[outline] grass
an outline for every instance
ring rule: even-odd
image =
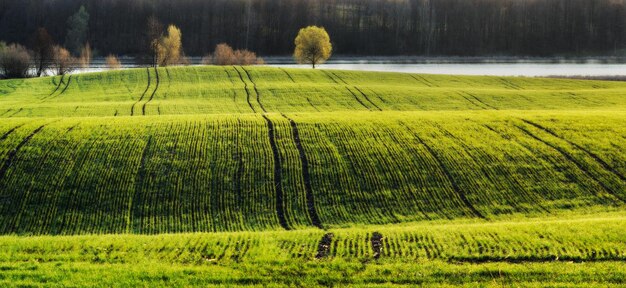
[[[0,286],[90,286],[97,282],[100,286],[279,285],[312,286],[345,285],[370,286],[404,285],[533,286],[617,286],[625,284],[624,207],[626,200],[626,114],[625,83],[555,79],[404,74],[237,66],[143,69],[0,82],[0,235]],[[315,259],[321,238],[327,233],[334,234],[327,258]],[[380,259],[374,259],[371,238],[375,231],[384,234]]]
[[[435,223],[355,227],[325,231],[311,229],[291,231],[136,235],[43,236],[32,237],[0,236],[0,276],[2,285],[30,285],[107,286],[114,285],[123,286],[254,285],[258,286],[277,285],[316,286],[343,285],[365,286],[414,285],[445,286],[449,285],[486,286],[517,285],[521,286],[568,285],[604,286],[623,285],[625,278],[626,243],[624,243],[626,218],[624,212],[560,218],[554,217],[485,223],[445,220]],[[315,259],[318,241],[326,231],[334,234],[334,243],[327,258]],[[370,241],[373,231],[384,235],[382,253],[379,259],[374,259]]]

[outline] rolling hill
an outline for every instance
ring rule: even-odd
[[[519,271],[516,262],[533,263],[529,270],[555,269],[548,261],[607,262],[598,271],[621,269],[626,252],[622,224],[626,191],[626,83],[532,78],[429,75],[256,67],[205,67],[139,69],[22,80],[0,80],[0,234],[14,236],[0,236],[0,262],[5,263],[9,280],[25,276],[21,261],[43,256],[42,262],[57,262],[87,274],[94,269],[105,274],[98,265],[127,265],[156,262],[176,265],[160,272],[181,282],[184,265],[226,265],[247,265],[272,271],[272,261],[306,266],[312,278],[296,283],[292,274],[267,278],[230,280],[218,278],[194,284],[341,284],[340,278],[318,279],[316,269],[327,271],[333,262],[313,262],[328,232],[333,235],[327,257],[364,280],[346,284],[396,283],[393,277],[370,278],[352,271],[351,264],[367,266],[375,252],[374,232],[383,234],[381,265],[399,274],[419,260],[454,274],[454,263],[505,263],[512,279]],[[431,275],[428,281],[415,275],[404,278],[405,284],[426,283],[441,276]],[[589,267],[572,268],[570,281]],[[493,278],[479,273],[477,277],[447,284]],[[51,279],[54,267],[40,266]],[[535,281],[554,280],[548,272]],[[195,283],[172,282],[183,286]]]

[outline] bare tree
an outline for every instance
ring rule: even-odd
[[[79,60],[81,68],[89,68],[89,66],[92,60],[92,52],[91,47],[89,43],[86,43],[81,50],[80,56]]]
[[[222,43],[217,45],[213,54],[213,64],[218,65],[231,65],[235,63],[235,57],[233,49],[227,44],[226,43]]]
[[[64,75],[71,72],[76,69],[78,62],[77,58],[72,57],[71,53],[66,49],[62,47],[58,46],[54,46],[54,50],[53,65],[52,65],[57,75]]]
[[[33,50],[34,59],[36,66],[36,74],[38,78],[52,65],[52,61],[54,56],[54,43],[46,28],[38,28],[33,37]]]
[[[122,66],[120,62],[117,58],[117,57],[111,54],[106,57],[106,64],[107,68],[113,70],[120,69]]]
[[[30,52],[24,47],[15,43],[3,48],[0,54],[0,75],[6,78],[26,78],[30,76],[29,71],[31,67],[31,59]]]
[[[147,21],[146,30],[146,41],[149,53],[151,64],[153,67],[157,67],[158,63],[159,43],[163,33],[163,26],[156,16],[150,16]]]

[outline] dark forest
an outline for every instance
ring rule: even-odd
[[[324,26],[330,34],[336,54],[349,55],[398,55],[517,56],[556,56],[620,55],[626,46],[626,0],[176,0],[0,0],[0,41],[28,44],[37,27],[46,27],[56,41],[64,39],[67,32],[67,19],[83,5],[90,14],[88,40],[99,54],[137,55],[145,51],[144,40],[147,18],[153,14],[165,24],[174,24],[181,28],[183,35],[183,46],[187,55],[200,56],[214,49],[216,44],[226,42],[237,48],[246,48],[264,55],[287,55],[293,52],[293,39],[301,27],[314,24]]]

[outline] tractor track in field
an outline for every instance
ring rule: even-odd
[[[352,87],[357,90],[370,104],[380,111],[383,111],[383,109],[382,109],[370,100],[368,96],[357,87],[355,86]]]
[[[169,70],[167,67],[165,67],[166,75],[168,79],[169,83],[171,83],[171,79],[172,81],[171,76]]]
[[[318,112],[320,112],[320,111],[311,101],[307,96],[306,98],[307,102]]]
[[[486,103],[474,95],[470,93],[466,92],[463,92],[467,95],[471,97],[483,105],[494,110],[500,110],[496,107]]]
[[[70,84],[72,77],[72,75],[69,75],[67,82],[64,81],[65,74],[62,75],[59,83],[53,92],[46,96],[42,98],[40,98],[41,102],[45,102],[46,100],[54,98],[59,96],[63,94],[68,88]],[[54,95],[60,88],[64,83],[65,85],[64,87],[59,94],[55,95]]]
[[[226,74],[229,81],[230,81],[231,85],[235,85],[234,80],[233,82],[232,77],[230,73],[226,67],[225,65],[223,68],[223,69]]]
[[[132,233],[133,223],[133,216],[138,214],[133,207],[140,207],[136,204],[139,203],[141,199],[141,193],[138,192],[142,190],[142,185],[146,176],[146,161],[149,150],[152,143],[152,136],[150,136],[147,142],[142,151],[140,162],[135,178],[134,189],[133,194],[128,205],[127,219],[126,228],[126,233]],[[143,228],[143,225],[139,225],[139,229]]]
[[[507,87],[516,90],[521,90],[521,87],[516,84],[513,83],[505,78],[499,78],[499,80]]]
[[[241,81],[244,85],[244,89],[247,95],[246,99],[249,106],[253,112],[253,113],[257,113],[256,109],[253,106],[250,101],[250,94],[247,83],[245,82],[241,73],[236,67],[237,66],[233,66],[233,67],[238,74]]]
[[[551,148],[556,151],[577,167],[585,175],[597,183],[608,193],[616,199],[622,203],[626,203],[626,199],[614,191],[604,183],[598,179],[582,164],[578,161],[570,154],[566,151],[557,146],[545,141],[534,134],[524,127],[516,125],[514,126],[533,139]]]
[[[22,140],[13,150],[9,151],[7,157],[0,167],[0,179],[3,179],[7,171],[12,165],[16,158],[18,153],[22,147],[28,143],[32,138],[44,128],[47,124],[43,124],[45,125],[42,125],[36,129]]]
[[[2,117],[6,114],[10,113],[13,109],[7,109],[6,111],[1,114],[0,113],[0,117]]]
[[[242,182],[243,175],[245,171],[245,167],[243,161],[243,156],[242,150],[240,144],[240,130],[242,125],[240,120],[238,117],[237,122],[237,129],[236,140],[235,144],[236,150],[237,166],[235,174],[234,185],[234,189],[236,196],[236,200],[238,207],[243,207],[243,203]]]
[[[480,109],[485,110],[486,110],[486,108],[476,103],[460,92],[457,92],[457,94],[463,98],[468,102],[472,104],[474,106]]]
[[[281,161],[279,151],[276,142],[275,127],[272,121],[265,115],[262,116],[267,122],[270,144],[273,153],[274,163],[274,184],[276,196],[276,206],[277,214],[279,221],[280,225],[286,230],[291,230],[287,222],[285,215],[285,210],[283,200],[282,177]]]
[[[0,141],[2,141],[4,140],[14,132],[18,129],[25,125],[26,124],[21,124],[19,125],[14,127],[9,130],[2,135],[0,137]]]
[[[347,87],[345,87],[353,96],[358,102],[359,103],[368,110],[371,111],[371,109],[362,102],[354,92]]]
[[[19,108],[17,111],[12,114],[8,115],[7,118],[10,118],[18,114],[23,111],[23,108]]]
[[[47,96],[42,99],[43,100],[48,97],[50,97],[59,90],[62,84],[64,84],[63,80],[65,75],[66,74],[62,74],[61,77],[61,78],[58,84],[57,84],[55,89]]]
[[[434,159],[437,163],[444,173],[446,177],[450,182],[455,192],[459,197],[464,204],[471,212],[475,216],[482,219],[488,219],[481,212],[476,209],[466,196],[464,191],[460,188],[458,184],[438,154],[430,146],[426,144],[424,140],[420,137],[411,129],[405,124],[401,122],[401,125],[411,133],[420,144],[424,146]]]
[[[346,85],[350,85],[348,83],[335,73],[331,71],[327,72],[331,74],[337,79],[338,79]]]
[[[163,98],[166,99],[168,95],[168,94],[171,90],[172,78],[169,71],[168,67],[163,68],[165,69],[166,74],[168,83],[167,86],[167,90]]]
[[[291,75],[292,74],[290,74],[283,68],[279,68],[280,70],[284,72],[293,83],[297,83],[296,82]]]
[[[21,193],[20,197],[19,197],[21,204],[19,204],[20,207],[16,213],[15,218],[11,222],[10,227],[11,225],[10,231],[17,231],[16,227],[20,227],[20,224],[23,213],[26,209],[25,208],[25,204],[29,198],[31,193],[32,185],[28,189],[24,189]],[[41,162],[46,162],[50,155],[50,150],[43,152],[41,159],[38,160]],[[49,141],[51,142],[58,141],[62,134],[58,133],[52,137]],[[65,132],[65,134],[69,133],[80,124],[75,124],[68,128]],[[53,121],[47,124],[50,124],[58,121]],[[46,125],[42,125],[41,129],[43,129],[43,126],[47,126]]]
[[[321,71],[323,73],[336,84],[340,84],[335,78],[331,76],[329,72],[325,70],[318,70]]]
[[[148,77],[148,82],[146,88],[140,97],[131,107],[131,112],[130,116],[134,116],[134,112],[135,108],[136,105],[141,102],[147,93],[149,89],[151,82],[151,78],[148,66],[146,69]]]
[[[473,161],[478,164],[481,162],[479,160],[483,154],[467,145],[464,140],[460,138],[455,135],[450,131],[442,127],[436,123],[431,124],[441,131],[445,135],[455,140],[464,150]],[[511,191],[519,191],[515,193],[519,196],[521,196],[530,202],[537,201],[536,204],[543,212],[549,213],[549,210],[544,207],[541,203],[541,199],[537,199],[535,195],[529,194],[516,179],[513,177],[510,178],[516,181],[509,183],[513,186],[510,188],[515,189]],[[500,185],[498,181],[491,181],[497,189],[501,190],[501,187],[497,187]],[[491,180],[491,177],[483,171],[484,177]],[[475,157],[471,151],[473,150],[477,152],[479,156]],[[495,132],[491,127],[488,127],[489,130]],[[481,125],[480,123],[473,121],[471,122]],[[516,209],[519,208],[515,205]],[[486,124],[481,126],[487,126]],[[501,135],[498,133],[499,137]]]
[[[257,88],[257,86],[253,79],[252,78],[248,70],[241,66],[242,70],[243,69],[251,83],[253,84],[253,88],[256,94],[256,99],[261,109],[264,113],[267,113],[267,111],[264,107],[260,100],[260,94]]]
[[[485,103],[474,95],[464,91],[461,91],[456,93],[472,104],[484,110],[488,110],[488,108],[493,110],[497,110],[499,109],[495,107]],[[471,97],[471,99],[469,98],[467,97]],[[476,103],[480,103],[480,105],[478,104]]]
[[[58,97],[64,94],[71,84],[72,79],[72,75],[69,75],[68,79],[65,86],[61,92],[57,95],[52,97],[53,98]]]
[[[61,221],[57,220],[53,225],[52,223],[51,231],[56,231],[52,234],[61,234],[65,229],[70,218],[73,217],[72,213],[67,211],[71,211],[71,207],[73,200],[77,199],[79,193],[75,190],[68,192],[66,199],[61,195],[59,201],[64,203],[60,206],[63,211],[59,214],[63,215],[60,220]],[[93,148],[96,144],[96,140],[86,142],[88,143],[85,145],[86,149],[82,147],[78,153],[85,155],[89,155],[93,150]],[[71,169],[71,174],[76,174],[88,159],[85,157],[80,157],[76,162]],[[65,189],[69,188],[68,186],[68,182],[64,182],[62,187]],[[99,137],[94,139],[100,139]]]
[[[578,149],[582,151],[601,165],[605,170],[609,171],[623,181],[626,181],[626,178],[598,156],[598,155],[579,145],[560,136],[551,130],[535,122],[525,119],[521,119],[522,121],[543,131],[559,139],[564,141]]]
[[[293,140],[299,153],[299,155],[301,162],[301,167],[304,184],[307,203],[307,209],[308,213],[313,225],[320,229],[324,229],[319,216],[316,209],[314,195],[312,191],[312,187],[311,183],[308,160],[303,146],[301,142],[299,130],[295,121],[287,116],[283,114],[281,115],[290,122],[292,128]]]
[[[409,76],[413,78],[415,80],[427,86],[428,87],[434,87],[434,84],[431,82],[425,79],[424,77],[420,76],[419,77],[419,78],[412,74],[409,74]]]
[[[156,93],[159,88],[160,82],[158,70],[157,68],[154,68],[156,77],[155,78],[156,82],[156,86],[148,100],[143,104],[142,109],[142,115],[146,116],[146,107],[153,99]]]

